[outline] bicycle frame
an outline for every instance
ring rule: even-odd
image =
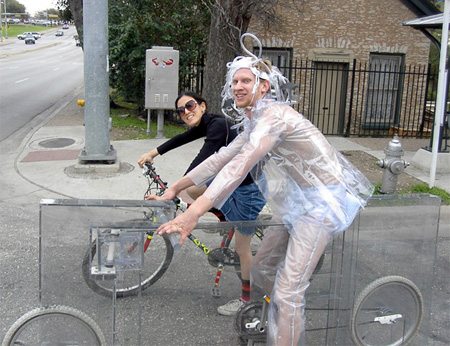
[[[212,297],[220,297],[219,283],[222,272],[225,265],[233,266],[237,267],[241,263],[235,261],[236,255],[229,256],[229,247],[236,232],[232,229],[228,231],[220,232],[223,237],[219,248],[223,255],[224,260],[217,263],[218,270],[217,270],[213,288],[212,289]],[[152,193],[161,196],[168,187],[167,182],[164,182],[156,172],[152,164],[148,163],[144,163],[143,175],[147,177],[149,185],[144,196]],[[196,238],[193,234],[189,234],[187,238],[207,255],[213,255],[210,250],[200,239]],[[177,209],[183,211],[189,208],[190,204],[184,202],[178,197],[174,199],[174,203],[177,205]],[[227,222],[225,216],[217,209],[214,208],[210,210],[221,222]],[[263,233],[260,230],[256,229],[255,234],[261,241],[263,237]],[[151,239],[145,245],[144,251],[146,251]],[[208,258],[211,265],[214,265],[211,258]],[[156,187],[151,186],[156,183]]]
[[[90,288],[96,292],[106,296],[114,294],[118,297],[124,297],[138,293],[141,289],[145,289],[160,279],[171,263],[174,251],[180,248],[179,241],[174,233],[153,237],[159,224],[169,222],[163,208],[157,208],[149,207],[148,211],[144,211],[144,219],[127,221],[137,221],[146,233],[140,244],[133,242],[125,244],[127,238],[122,238],[122,229],[116,225],[104,228],[94,241],[92,237],[90,246],[84,257],[82,264],[83,277]],[[219,210],[213,209],[211,211],[220,221],[228,224],[221,227],[220,222],[211,226],[223,237],[219,247],[212,249],[208,248],[199,238],[192,234],[188,236],[189,240],[206,255],[210,264],[217,268],[214,284],[212,290],[212,297],[220,297],[219,283],[224,266],[233,266],[239,275],[239,257],[234,250],[229,248],[234,236],[236,224],[227,222],[223,214]],[[141,244],[143,254],[147,264],[142,266],[143,277],[139,276],[139,285],[135,284],[136,279],[133,275],[133,270],[124,269],[128,264],[118,259],[125,255],[123,251],[130,254]],[[153,194],[162,195],[167,188],[167,183],[163,181],[155,171],[151,164],[147,164],[143,172],[149,182],[146,194]],[[173,199],[176,208],[171,208],[172,217],[179,210],[184,211],[190,206],[178,198]],[[106,278],[111,279],[115,277],[120,274],[120,287],[105,282]],[[263,232],[257,228],[255,233],[258,239],[262,240]],[[150,249],[150,243],[157,241],[155,246]],[[124,279],[124,275],[129,275],[128,279]]]

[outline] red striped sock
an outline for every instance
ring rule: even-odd
[[[242,291],[241,300],[244,301],[250,301],[250,281],[248,280],[242,280]]]

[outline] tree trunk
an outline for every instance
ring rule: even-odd
[[[253,8],[252,0],[243,1],[241,0],[221,0],[219,5],[215,5],[212,9],[207,58],[205,69],[203,89],[202,93],[208,103],[208,111],[217,114],[221,114],[221,92],[225,83],[227,70],[226,63],[233,60],[235,56],[241,54],[240,43],[240,36],[247,30]]]
[[[68,0],[72,16],[74,19],[76,29],[80,40],[83,42],[83,15],[82,11],[83,7],[83,0]]]

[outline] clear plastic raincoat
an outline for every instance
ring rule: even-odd
[[[285,225],[266,230],[264,239],[253,261],[251,276],[254,299],[261,299],[263,294],[271,295],[271,303],[269,307],[267,345],[302,345],[304,334],[304,319],[305,291],[309,284],[309,279],[327,244],[333,236],[346,229],[352,222],[358,211],[372,194],[374,188],[367,178],[333,147],[319,130],[310,122],[286,103],[262,99],[252,108],[251,116],[243,121],[243,131],[234,141],[191,171],[188,176],[199,186],[216,177],[203,195],[210,199],[215,207],[219,208],[250,171],[267,201],[275,220]]]

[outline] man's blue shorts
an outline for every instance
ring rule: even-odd
[[[260,212],[266,204],[266,202],[257,185],[254,182],[247,185],[242,185],[237,188],[220,209],[223,214],[224,214],[227,221],[239,221],[256,220]],[[246,236],[252,236],[254,233],[254,228],[241,228],[237,231]]]

